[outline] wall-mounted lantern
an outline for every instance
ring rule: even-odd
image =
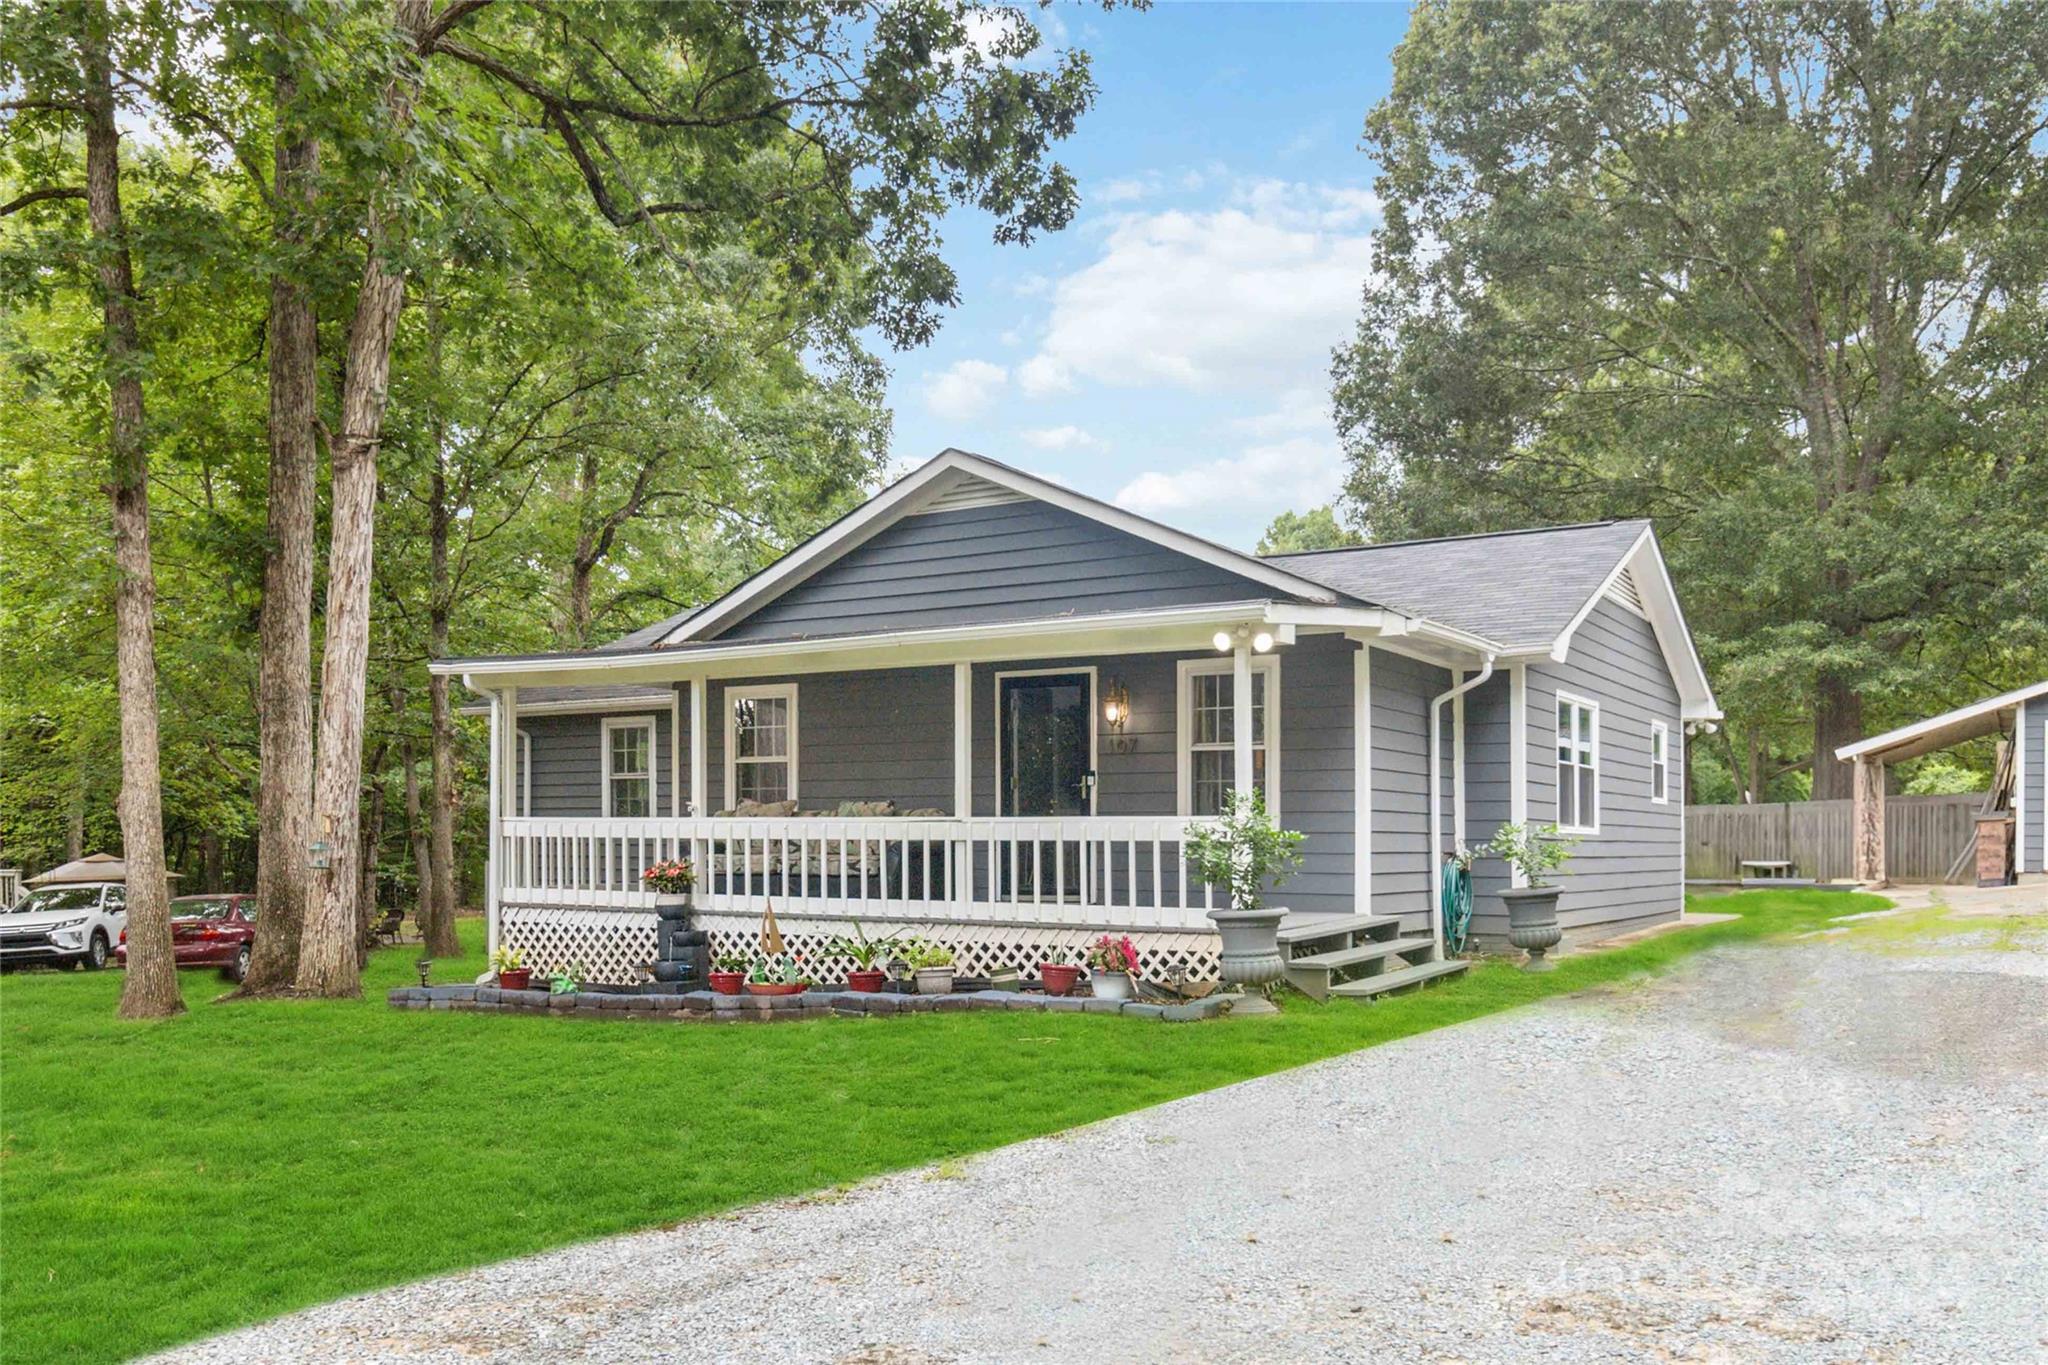
[[[309,845],[309,867],[314,870],[326,870],[331,868],[331,846],[326,840],[314,840]]]
[[[1105,685],[1103,697],[1103,721],[1109,732],[1112,751],[1119,754],[1129,754],[1135,749],[1135,740],[1126,736],[1125,730],[1130,717],[1130,699],[1128,689],[1119,677],[1111,676]]]

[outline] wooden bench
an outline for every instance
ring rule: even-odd
[[[1790,859],[1754,859],[1740,861],[1742,880],[1779,880],[1792,878],[1794,869]]]

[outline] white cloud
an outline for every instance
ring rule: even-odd
[[[1092,197],[1097,201],[1104,204],[1127,203],[1142,199],[1151,192],[1152,186],[1144,179],[1131,177],[1110,180],[1093,192]]]
[[[1369,232],[1378,217],[1378,203],[1368,191],[1267,180],[1241,184],[1226,207],[1204,212],[1132,213],[1114,221],[1094,262],[1056,284],[1050,319],[1037,353],[1017,368],[1018,385],[1032,397],[1064,392],[1084,381],[1119,387],[1165,386],[1204,391],[1293,389],[1324,382],[1331,351],[1355,326],[1359,292],[1370,265]]]
[[[1070,424],[1047,428],[1027,429],[1021,433],[1022,439],[1028,444],[1043,450],[1064,450],[1100,446],[1100,440],[1091,433],[1080,427]]]
[[[1341,449],[1331,434],[1301,434],[1245,448],[1241,453],[1169,471],[1149,471],[1126,483],[1113,500],[1129,510],[1194,530],[1217,534],[1249,527],[1262,528],[1281,511],[1300,511],[1332,501],[1341,490],[1345,471]]]
[[[925,382],[925,401],[928,408],[938,416],[958,421],[973,418],[986,409],[1007,383],[1008,373],[1004,367],[980,360],[961,360],[936,375],[928,375]]]

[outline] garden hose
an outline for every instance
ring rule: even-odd
[[[1441,904],[1444,948],[1448,956],[1461,953],[1466,949],[1472,910],[1470,870],[1454,861],[1447,861],[1443,869]]]

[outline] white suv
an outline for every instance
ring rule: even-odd
[[[9,966],[22,963],[82,964],[91,971],[106,967],[126,923],[125,884],[105,882],[59,884],[31,890],[0,915],[0,965]]]

